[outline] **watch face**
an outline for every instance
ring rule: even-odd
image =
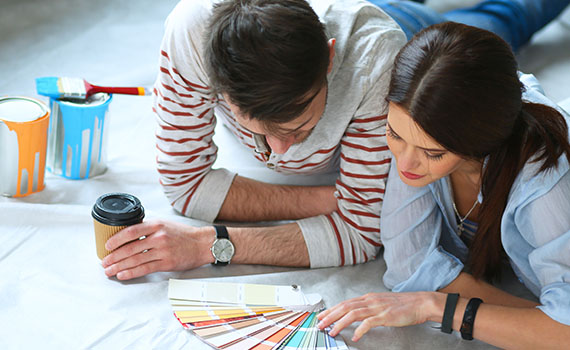
[[[212,247],[212,253],[215,259],[221,262],[229,262],[233,256],[235,248],[231,242],[227,239],[221,238],[223,239],[217,239],[214,243]]]

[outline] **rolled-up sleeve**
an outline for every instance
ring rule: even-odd
[[[564,166],[551,172],[539,180],[548,183],[556,180],[556,184],[545,193],[539,190],[529,194],[524,202],[519,205],[513,216],[515,225],[525,243],[530,246],[528,257],[528,270],[526,270],[523,261],[521,271],[526,278],[537,284],[539,291],[540,309],[552,319],[563,324],[570,325],[570,203],[570,172],[566,172],[563,176],[558,175]],[[536,183],[539,179],[535,179],[526,186],[537,188]],[[524,246],[520,245],[518,251],[524,251]],[[530,192],[527,188],[520,191]],[[505,240],[509,238],[503,234]],[[511,242],[510,246],[515,247]]]
[[[540,298],[541,304],[538,308],[542,310],[547,315],[554,320],[565,325],[570,325],[570,284],[563,282],[556,283],[553,283],[546,286],[542,289]]]
[[[163,191],[175,209],[186,216],[210,222],[215,221],[236,174],[226,169],[211,169],[217,157],[217,147],[213,140],[214,131],[217,120],[214,114],[214,109],[217,104],[217,97],[211,90],[201,54],[203,35],[206,21],[210,14],[210,1],[183,1],[178,4],[165,23],[165,34],[161,45],[159,73],[155,84],[153,109],[157,118],[156,144],[157,152],[157,167]]]
[[[381,237],[385,248],[384,257],[388,268],[383,278],[385,286],[396,292],[411,291],[433,291],[445,287],[457,277],[463,268],[463,263],[439,244],[445,221],[441,210],[428,186],[417,188],[406,185],[399,177],[395,160],[393,160],[390,170],[381,221]]]

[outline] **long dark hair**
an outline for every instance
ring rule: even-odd
[[[545,105],[522,101],[523,85],[517,76],[517,62],[508,44],[493,33],[477,28],[457,23],[449,22],[429,27],[417,34],[396,56],[387,100],[404,108],[418,125],[429,135],[446,149],[467,159],[486,160],[481,176],[481,181],[483,200],[479,212],[477,233],[470,247],[468,264],[474,277],[491,280],[500,276],[500,266],[504,252],[501,242],[501,219],[506,206],[510,190],[518,174],[528,161],[541,162],[540,172],[557,166],[559,157],[564,153],[570,162],[570,145],[568,141],[568,128],[563,116],[555,109]]]

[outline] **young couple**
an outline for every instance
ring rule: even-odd
[[[115,251],[102,261],[107,275],[126,280],[157,271],[190,269],[208,263],[223,265],[237,263],[319,267],[361,263],[375,257],[383,243],[387,268],[383,282],[396,293],[371,294],[341,303],[320,314],[321,328],[336,322],[332,334],[359,320],[354,341],[375,326],[403,326],[432,321],[442,322],[442,331],[458,330],[466,340],[474,337],[501,347],[560,347],[570,339],[570,190],[568,128],[564,117],[544,96],[531,76],[519,75],[513,52],[565,8],[569,1],[484,1],[475,7],[439,15],[420,4],[405,1],[259,0],[184,0],[169,15],[161,53],[161,68],[155,88],[158,164],[162,184],[175,209],[188,216],[209,221],[219,220],[242,221],[297,220],[285,225],[266,227],[194,227],[163,221],[150,221],[127,228],[108,240],[107,249]],[[211,139],[217,120],[221,120],[257,159],[276,171],[293,174],[316,174],[333,171],[339,174],[335,186],[290,186],[261,183],[212,166],[218,149]],[[540,303],[517,298],[488,284],[497,276],[505,260]],[[456,23],[437,24],[419,33],[404,46],[406,40],[423,27],[447,20],[467,23],[487,30]]]

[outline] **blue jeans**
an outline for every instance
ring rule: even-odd
[[[498,35],[511,45],[512,49],[516,52],[519,48],[528,42],[533,34],[542,28],[561,13],[570,2],[570,0],[484,0],[472,7],[454,10],[441,14],[422,4],[410,1],[382,0],[368,0],[382,9],[396,21],[402,28],[409,40],[413,35],[429,25],[447,21],[459,22],[491,31]]]

